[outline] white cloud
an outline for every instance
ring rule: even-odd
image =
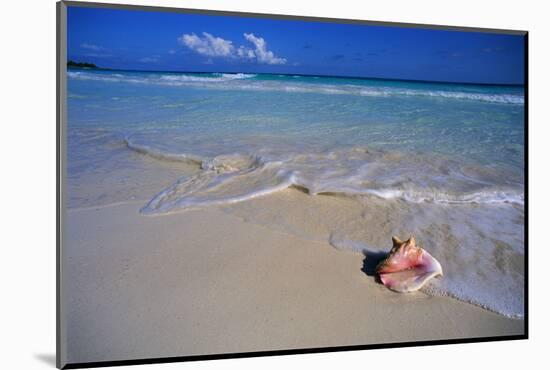
[[[184,34],[177,40],[182,44],[202,55],[213,57],[229,57],[233,55],[235,49],[231,41],[223,39],[219,37],[215,37],[206,32],[202,32],[202,37],[195,34]]]
[[[253,44],[255,48],[253,51],[259,63],[274,64],[284,64],[288,61],[284,58],[276,57],[272,51],[267,50],[267,44],[265,40],[261,37],[257,37],[252,33],[249,34],[245,33],[244,35],[245,39]]]
[[[243,46],[242,47],[241,45],[237,51],[237,55],[242,58],[253,59],[256,57],[256,56],[253,50],[250,49]]]
[[[103,47],[92,44],[87,43],[83,43],[79,45],[81,48],[97,51],[105,50],[104,49]]]
[[[276,56],[272,51],[267,50],[267,43],[262,37],[258,37],[251,33],[243,33],[244,38],[252,44],[253,48],[243,46],[235,47],[232,41],[216,37],[204,31],[200,37],[194,33],[190,34],[184,34],[178,38],[179,43],[186,46],[190,49],[201,55],[212,57],[216,57],[239,58],[265,64],[286,64],[288,60]]]

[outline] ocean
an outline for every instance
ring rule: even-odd
[[[336,248],[363,252],[388,249],[392,232],[411,233],[441,262],[445,276],[430,283],[425,293],[447,295],[513,318],[524,317],[524,175],[525,169],[524,86],[472,85],[331,77],[261,74],[141,72],[68,69],[68,208],[107,206],[129,201],[142,202],[141,214],[145,217],[216,206],[242,216],[240,205],[291,187],[312,196],[351,198],[362,210],[361,220],[322,220],[330,232],[324,239]],[[291,232],[280,214],[275,217],[247,217],[271,227]],[[367,225],[385,224],[377,234]],[[302,237],[320,237],[296,230]]]

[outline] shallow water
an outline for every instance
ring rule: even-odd
[[[510,316],[521,317],[523,313],[524,98],[522,86],[485,86],[302,76],[230,74],[190,74],[112,71],[70,70],[68,74],[69,107],[68,162],[69,207],[83,207],[137,199],[143,201],[142,215],[157,215],[216,205],[238,205],[233,211],[242,216],[246,209],[238,204],[292,187],[311,195],[349,196],[361,212],[360,222],[352,222],[350,212],[338,220],[327,217],[322,221],[325,240],[338,247],[368,245],[383,246],[382,240],[389,240],[391,232],[413,232],[442,263],[447,276],[431,285],[431,293],[448,294]],[[265,225],[290,232],[285,225],[285,215],[274,216],[274,208],[264,211]],[[365,222],[376,224],[385,219],[387,227],[364,235]],[[156,175],[139,177],[144,165]],[[102,187],[84,186],[96,182],[108,182]],[[304,231],[293,231],[306,237],[319,237]],[[375,206],[374,218],[364,216]],[[115,184],[109,178],[119,178]]]

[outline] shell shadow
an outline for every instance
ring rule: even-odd
[[[363,265],[361,269],[366,275],[374,278],[377,283],[381,283],[378,275],[376,272],[376,266],[384,259],[388,256],[388,252],[378,251],[373,251],[363,250],[364,259],[363,260]]]

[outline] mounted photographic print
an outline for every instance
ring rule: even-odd
[[[527,32],[214,11],[71,2],[60,2],[58,14],[58,367],[65,368],[345,350],[527,338],[527,213],[527,58]]]

